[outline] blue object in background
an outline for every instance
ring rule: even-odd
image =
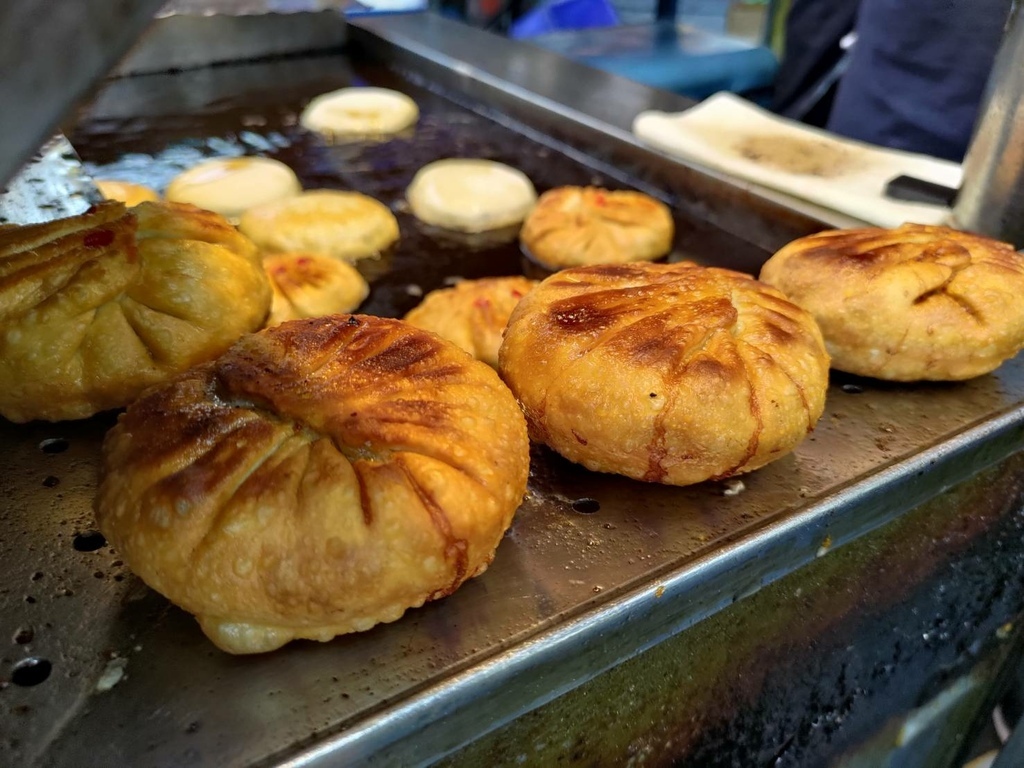
[[[574,30],[614,26],[619,23],[618,16],[608,0],[555,0],[543,4],[524,15],[512,25],[509,31],[509,37],[522,39],[562,30]]]
[[[428,5],[428,0],[360,0],[346,8],[345,15],[351,17],[372,16],[421,12],[427,11]]]
[[[528,42],[605,71],[611,72],[650,86],[668,90],[699,100],[722,90],[743,93],[769,88],[779,65],[770,49],[765,46],[671,22],[653,24],[634,25],[569,32],[555,32],[530,38]]]

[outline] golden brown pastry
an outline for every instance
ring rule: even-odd
[[[260,247],[270,252],[313,252],[345,260],[353,260],[377,255],[399,238],[399,228],[395,216],[385,205],[372,198],[358,193],[329,190],[316,190],[250,209],[242,217],[238,228]]]
[[[421,303],[407,314],[404,319],[417,327],[434,332],[454,343],[477,359],[497,368],[498,352],[509,317],[517,304],[538,282],[520,276],[461,281],[456,286],[430,292]]]
[[[160,198],[156,191],[146,186],[126,181],[96,179],[95,184],[105,199],[119,201],[130,207],[137,205],[142,202],[158,201]]]
[[[779,251],[764,265],[760,277],[813,314],[821,327],[835,369],[857,374],[896,381],[968,379],[993,370],[1024,347],[1024,260],[1009,244],[944,227],[907,224],[892,230],[872,228],[825,232],[796,240]]]
[[[316,254],[292,254],[272,254],[265,257],[263,263],[273,291],[271,312],[266,324],[268,328],[289,320],[349,312],[357,308],[368,295],[369,287],[366,281],[355,268],[349,264],[329,257]]]
[[[222,649],[236,654],[269,651],[297,638],[323,640],[398,619],[405,610],[448,595],[487,567],[524,493],[528,471],[528,441],[521,411],[494,371],[442,339],[397,320],[363,316],[334,316],[296,321],[246,337],[216,362],[193,369],[169,384],[149,391],[124,413],[104,444],[104,469],[95,509],[100,529],[143,581],[197,617],[204,632]]]
[[[589,265],[649,261],[663,257],[671,250],[674,231],[674,224],[670,211],[664,204],[645,194],[631,191],[612,191],[589,187],[562,187],[544,193],[524,223],[520,236],[524,246],[535,259],[552,269]]]
[[[813,426],[823,411],[829,363],[818,328],[808,313],[786,300],[779,292],[740,273],[689,264],[636,264],[574,268],[550,276],[522,300],[510,319],[500,353],[500,373],[525,409],[531,437],[590,469],[621,474],[636,479],[679,485],[723,478],[756,469],[792,450]]]
[[[121,203],[107,201],[85,214],[44,224],[0,227],[0,414],[13,421],[76,419],[128,404],[145,388],[221,353],[243,334],[262,326],[270,305],[270,288],[253,245],[218,215],[185,205],[146,202],[127,211]]]

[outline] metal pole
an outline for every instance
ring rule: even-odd
[[[1011,11],[1003,41],[996,57],[979,114],[974,136],[964,162],[964,180],[953,214],[956,224],[965,229],[978,232],[1011,242],[1019,248],[1024,247],[1024,20],[1020,19],[1019,3],[1015,2]]]

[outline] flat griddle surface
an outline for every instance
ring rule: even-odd
[[[498,114],[491,118],[462,107],[442,95],[405,80],[385,68],[366,65],[353,68],[346,59],[328,56],[248,67],[251,74],[239,87],[244,91],[221,97],[218,91],[229,86],[229,73],[221,68],[182,73],[172,81],[192,94],[217,85],[218,96],[210,102],[156,103],[149,106],[150,115],[123,118],[95,117],[79,124],[69,138],[96,177],[110,176],[150,185],[162,191],[176,174],[211,156],[263,155],[282,161],[295,171],[305,189],[340,189],[361,192],[384,202],[395,212],[401,226],[401,241],[380,260],[361,260],[356,264],[372,282],[372,293],[361,309],[371,314],[401,316],[420,300],[405,289],[411,284],[429,291],[457,278],[515,274],[543,277],[550,273],[522,255],[514,229],[467,236],[424,225],[411,214],[403,196],[416,171],[433,161],[454,157],[481,158],[505,163],[524,171],[540,193],[563,185],[593,185],[614,188],[633,188],[630,178],[567,147],[521,134]],[[298,126],[298,113],[315,95],[342,87],[368,84],[394,88],[414,97],[422,113],[415,128],[388,140],[329,141]],[[768,255],[742,240],[676,214],[677,235],[671,259],[712,260],[721,265],[755,270]],[[157,89],[170,78],[151,76],[154,85]]]
[[[95,765],[245,764],[275,760],[402,705],[410,696],[443,687],[456,676],[469,687],[479,666],[500,653],[533,653],[527,642],[582,616],[596,616],[618,597],[648,589],[655,598],[664,579],[705,562],[726,544],[735,543],[966,429],[1014,410],[1024,399],[1024,370],[1013,361],[996,373],[964,384],[900,386],[835,376],[821,425],[793,454],[734,483],[711,482],[687,488],[657,486],[587,471],[535,446],[528,494],[490,569],[448,598],[410,612],[398,622],[324,644],[298,641],[273,654],[238,659],[219,652],[203,637],[193,619],[133,578],[112,549],[88,534],[102,437],[116,417],[108,413],[79,423],[0,425],[0,450],[6,458],[0,492],[6,500],[0,532],[0,617],[11,640],[0,662],[0,679],[11,681],[16,663],[32,658],[51,664],[50,676],[33,687],[11,684],[0,692],[0,746],[16,763],[79,764],[83,754]],[[456,156],[490,158],[519,167],[541,191],[563,184],[630,185],[624,176],[490,114],[468,110],[427,87],[380,68],[356,67],[338,56],[146,78],[111,85],[72,135],[72,142],[97,174],[164,187],[174,174],[207,156],[262,153],[290,164],[306,188],[355,189],[382,200],[397,213],[403,238],[381,259],[358,262],[373,287],[363,312],[399,317],[419,301],[418,295],[458,278],[537,272],[510,233],[469,239],[423,226],[408,213],[402,195],[415,170],[432,160]],[[416,98],[423,114],[415,132],[384,142],[328,143],[296,126],[297,113],[312,96],[339,86],[367,83],[397,88]],[[752,268],[769,255],[703,224],[679,217],[675,257]]]

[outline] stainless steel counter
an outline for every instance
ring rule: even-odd
[[[409,613],[398,622],[324,644],[296,643],[267,656],[234,659],[212,648],[187,615],[130,576],[115,552],[89,531],[100,440],[112,416],[55,425],[0,425],[2,511],[0,617],[10,640],[0,661],[0,755],[18,765],[427,765],[659,644],[783,576],[904,515],[915,506],[1009,456],[1024,445],[1024,361],[1016,360],[989,376],[957,385],[898,386],[836,376],[819,428],[794,454],[737,481],[674,489],[590,473],[540,448],[534,450],[529,492],[489,571],[450,597]],[[261,64],[114,82],[86,117],[79,150],[95,167],[166,171],[179,150],[287,153],[304,184],[369,189],[400,213],[403,244],[373,279],[370,311],[398,315],[411,303],[409,284],[428,290],[447,277],[497,273],[520,261],[487,243],[444,243],[406,213],[400,195],[412,172],[439,152],[484,153],[520,163],[542,188],[559,183],[601,183],[649,189],[674,205],[681,231],[675,256],[754,268],[772,247],[821,225],[813,218],[644,149],[600,116],[666,102],[649,90],[427,16],[363,20],[350,31],[347,55]],[[313,93],[358,80],[402,88],[417,98],[424,115],[416,136],[390,145],[325,147],[294,127],[295,112]],[[444,254],[427,272],[416,259],[426,244]],[[127,133],[147,149],[125,159],[119,137]],[[236,89],[227,108],[217,82]],[[156,87],[168,88],[167,101],[151,97]],[[259,127],[243,128],[254,114],[266,121]],[[582,84],[604,89],[597,101]]]

